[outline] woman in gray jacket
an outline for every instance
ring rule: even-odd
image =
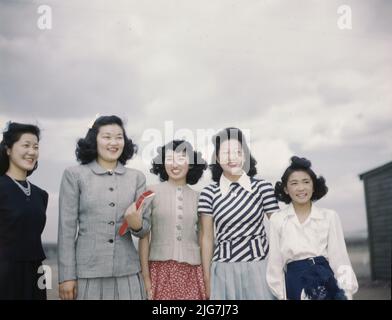
[[[77,159],[81,164],[65,170],[62,178],[59,201],[58,262],[59,266],[59,294],[61,299],[145,299],[145,293],[138,254],[132,240],[132,236],[142,237],[151,229],[147,220],[142,218],[149,209],[142,206],[136,211],[135,201],[145,190],[145,177],[140,171],[123,167],[136,151],[136,147],[126,135],[122,120],[116,116],[102,116],[97,119],[89,130],[85,138],[78,141],[76,152]],[[125,216],[130,230],[122,237],[118,236],[118,231]]]

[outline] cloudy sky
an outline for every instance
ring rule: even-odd
[[[367,229],[363,186],[357,175],[392,160],[392,19],[392,1],[338,1],[222,0],[211,1],[159,0],[94,0],[45,0],[52,13],[52,28],[41,30],[42,14],[37,11],[44,1],[0,0],[0,127],[8,120],[36,123],[42,128],[40,167],[30,180],[50,192],[47,227],[44,234],[44,241],[55,242],[57,237],[58,193],[63,168],[76,164],[74,153],[76,140],[85,134],[88,126],[98,112],[102,115],[116,114],[126,120],[128,133],[140,147],[140,153],[127,165],[144,171],[149,184],[158,180],[149,173],[150,150],[158,144],[157,134],[165,140],[186,135],[210,159],[209,148],[196,132],[213,132],[227,126],[237,126],[249,133],[251,149],[258,162],[259,175],[273,183],[278,180],[293,154],[311,158],[315,171],[326,178],[330,191],[320,205],[338,210],[347,236]],[[352,29],[341,29],[337,22],[342,16],[337,9],[344,4],[351,8]],[[209,183],[210,177],[208,173],[196,188],[200,188]]]

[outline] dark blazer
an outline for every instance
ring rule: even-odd
[[[11,178],[6,175],[0,176],[0,261],[41,261],[46,258],[43,249],[41,239],[41,235],[44,229],[46,221],[46,212],[48,201],[48,193],[31,183],[31,196],[27,197]]]

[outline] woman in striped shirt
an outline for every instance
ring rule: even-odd
[[[199,199],[198,211],[201,217],[201,248],[202,262],[207,294],[211,299],[228,300],[255,299],[274,299],[269,289],[266,280],[266,258],[268,254],[269,247],[264,225],[265,214],[269,215],[279,209],[272,185],[264,180],[255,178],[256,172],[256,161],[251,154],[241,130],[234,128],[226,128],[213,137],[213,143],[215,148],[210,168],[214,182],[202,190]]]

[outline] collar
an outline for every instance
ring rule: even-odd
[[[311,211],[310,214],[310,218],[313,219],[317,220],[318,219],[324,219],[324,216],[319,208],[312,203]],[[287,215],[290,216],[294,216],[296,215],[293,204],[291,202],[287,208]]]
[[[100,166],[96,160],[95,160],[86,165],[96,174],[101,175],[107,174],[112,171],[110,170],[108,170]],[[111,172],[115,172],[117,174],[123,174],[126,172],[126,168],[119,162],[118,161],[116,168]]]
[[[233,182],[226,178],[222,172],[222,174],[219,183],[221,193],[223,197],[227,195],[229,192],[231,183],[233,183]],[[240,178],[236,183],[237,183],[242,187],[249,192],[252,192],[252,187],[250,179],[250,177],[248,176],[243,172]]]

